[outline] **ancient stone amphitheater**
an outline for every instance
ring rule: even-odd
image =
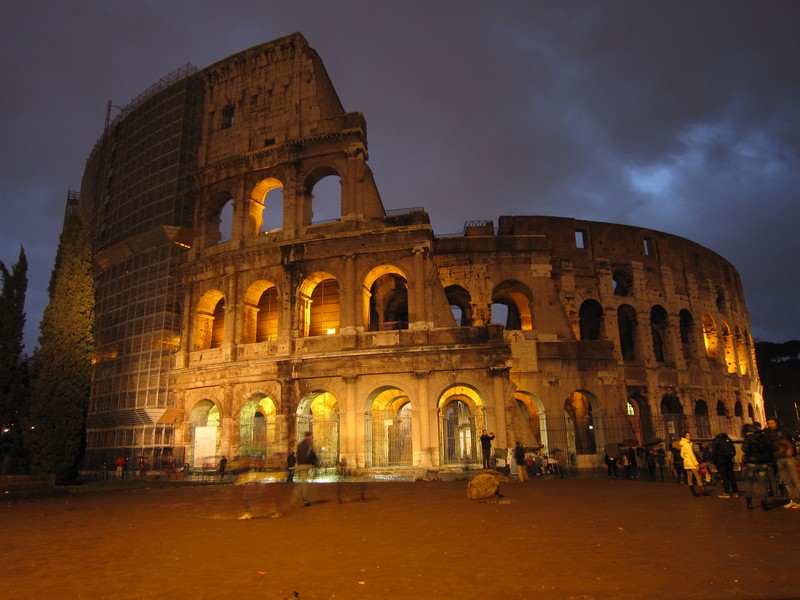
[[[96,255],[96,359],[89,413],[87,469],[112,464],[119,454],[154,466],[186,462],[195,470],[212,469],[221,456],[271,457],[288,451],[310,429],[324,467],[342,466],[361,472],[413,472],[480,467],[480,431],[492,431],[499,465],[514,442],[577,467],[599,466],[607,444],[643,445],[656,440],[671,441],[686,428],[701,440],[726,430],[736,437],[743,422],[763,419],[763,403],[740,277],[726,259],[686,239],[648,229],[567,218],[499,215],[496,222],[466,222],[462,235],[436,236],[423,208],[385,209],[367,163],[366,123],[361,113],[346,113],[319,57],[299,33],[248,49],[199,71],[190,64],[152,85],[111,120],[88,158],[80,193],[67,202],[85,218]]]

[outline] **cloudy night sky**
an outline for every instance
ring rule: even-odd
[[[370,164],[386,209],[424,206],[438,235],[460,232],[466,220],[494,220],[503,215],[553,215],[642,226],[689,238],[729,259],[741,274],[755,339],[777,342],[800,338],[800,12],[797,1],[496,1],[440,0],[392,2],[370,1],[76,1],[6,0],[0,27],[2,50],[0,102],[0,177],[5,211],[0,223],[0,260],[12,267],[22,245],[29,260],[27,351],[34,349],[69,189],[79,190],[85,161],[103,129],[108,100],[120,108],[163,76],[188,63],[201,69],[246,48],[299,31],[319,53],[346,110],[364,112],[368,125]]]

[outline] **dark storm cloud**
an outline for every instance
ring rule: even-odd
[[[755,336],[774,341],[800,338],[797,224],[800,175],[800,4],[792,0],[764,2],[499,2],[440,1],[436,2],[109,2],[78,0],[71,2],[11,2],[0,25],[3,54],[0,95],[0,167],[6,211],[0,226],[0,260],[13,264],[22,244],[31,263],[28,301],[29,347],[33,347],[60,228],[67,188],[78,189],[85,160],[102,130],[108,98],[121,107],[161,77],[188,62],[201,68],[258,43],[300,31],[319,52],[347,110],[364,112],[368,122],[371,164],[386,208],[425,206],[438,234],[458,232],[467,219],[495,219],[503,214],[545,214],[628,223],[685,236],[727,257],[741,273]]]

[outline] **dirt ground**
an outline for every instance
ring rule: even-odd
[[[6,598],[203,599],[207,598],[284,599],[458,598],[462,599],[773,598],[800,598],[797,555],[800,538],[800,509],[746,510],[744,499],[692,498],[686,486],[673,483],[595,479],[583,477],[502,484],[502,499],[476,501],[466,498],[466,481],[313,483],[310,507],[289,506],[290,484],[222,485],[73,494],[66,497],[12,501],[0,505],[0,579]],[[275,498],[281,503],[281,518],[269,518]],[[236,519],[249,508],[254,519]]]

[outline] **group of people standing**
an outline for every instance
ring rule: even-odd
[[[762,429],[759,423],[745,424],[742,433],[742,447],[746,504],[748,509],[753,509],[754,484],[757,484],[761,509],[767,510],[778,504],[791,509],[800,509],[800,489],[795,442],[791,430],[781,429],[777,419],[769,418],[766,428]],[[715,467],[723,486],[723,493],[719,494],[720,498],[738,497],[740,493],[735,471],[736,451],[732,439],[725,433],[718,434],[712,442],[709,456],[698,459],[691,440],[691,433],[686,431],[680,441],[680,457],[687,482],[693,495],[697,497],[710,495],[705,489],[709,476],[701,475],[704,459],[709,460]],[[788,502],[769,503],[769,497],[778,498],[782,496],[780,485],[785,489]]]

